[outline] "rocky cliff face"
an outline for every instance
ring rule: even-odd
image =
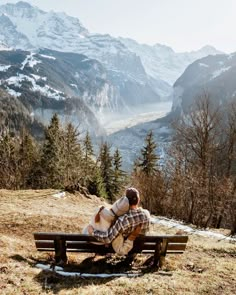
[[[190,106],[193,102],[193,100],[200,96],[205,92],[209,94],[211,99],[217,106],[236,99],[236,53],[228,55],[224,54],[223,55],[209,56],[196,61],[188,67],[180,78],[176,82],[174,85],[174,97],[172,111],[183,112],[188,112]]]
[[[125,38],[120,38],[120,41],[132,52],[133,52],[139,56],[144,66],[146,73],[151,77],[157,80],[160,79],[166,82],[170,85],[173,85],[176,80],[182,75],[187,66],[194,62],[196,60],[209,55],[214,55],[222,53],[211,46],[205,46],[197,51],[177,53],[171,48],[167,46],[159,44],[156,44],[152,46],[145,44],[140,44],[134,40]]]

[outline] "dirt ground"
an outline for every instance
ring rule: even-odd
[[[167,256],[165,264],[161,270],[155,271],[143,266],[148,257],[141,255],[137,257],[132,266],[124,266],[122,258],[112,257],[98,257],[94,259],[92,254],[69,254],[69,263],[64,270],[69,271],[77,269],[90,273],[104,272],[109,273],[117,272],[140,273],[139,277],[86,278],[61,276],[51,271],[41,269],[36,267],[37,262],[48,265],[53,261],[53,253],[37,252],[33,241],[33,232],[55,232],[80,233],[82,229],[89,221],[90,217],[97,207],[105,202],[94,196],[87,198],[79,194],[74,195],[67,193],[63,198],[52,196],[59,191],[51,190],[36,190],[14,191],[0,190],[0,294],[93,294],[190,294],[236,294],[236,244],[211,238],[206,238],[193,235],[189,236],[188,246],[184,254],[180,255]],[[151,225],[151,232],[157,234],[173,234],[176,230],[157,225]]]

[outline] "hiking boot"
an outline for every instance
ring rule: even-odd
[[[141,226],[140,225],[136,227],[131,233],[128,237],[127,239],[131,241],[134,241],[137,236],[138,236],[141,231]]]

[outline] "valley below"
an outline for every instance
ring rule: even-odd
[[[165,101],[167,102],[162,102],[154,104],[144,104],[141,106],[130,109],[126,111],[122,112],[118,115],[105,114],[99,118],[102,126],[106,131],[107,135],[110,135],[116,132],[129,128],[133,127],[139,124],[144,123],[150,122],[163,117],[171,111],[172,101]]]

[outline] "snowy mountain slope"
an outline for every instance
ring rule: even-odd
[[[188,67],[180,78],[174,83],[174,97],[172,109],[172,112],[189,112],[189,107],[193,102],[194,99],[203,94],[203,91],[207,91],[215,104],[223,104],[229,101],[236,100],[236,53],[228,55],[224,54],[220,55],[206,57],[196,61]]]
[[[13,50],[11,51],[0,51],[0,86],[23,103],[31,113],[37,115],[45,122],[49,120],[54,112],[59,113],[64,120],[69,120],[85,129],[89,129],[97,135],[105,133],[91,109],[87,105],[95,106],[94,100],[98,103],[97,108],[99,109],[106,106],[106,104],[112,102],[109,99],[109,91],[114,92],[113,86],[105,79],[106,73],[103,67],[97,61],[89,59],[83,55],[46,50],[42,50],[37,53],[19,50]]]
[[[119,89],[119,96],[115,99],[121,100],[120,105],[126,104],[130,96],[138,98],[134,103],[153,102],[160,101],[160,97],[169,97],[172,92],[171,86],[184,71],[186,67],[197,59],[201,58],[210,54],[216,54],[221,53],[208,45],[197,51],[182,53],[176,53],[168,46],[157,44],[153,46],[138,43],[132,39],[120,38],[114,38],[109,35],[91,34],[81,23],[77,18],[68,16],[64,13],[46,12],[30,5],[29,3],[21,1],[15,4],[0,5],[0,40],[12,47],[27,50],[42,48],[49,48],[54,50],[61,51],[80,53],[97,60],[101,62],[108,71],[112,83],[116,84]],[[133,105],[134,101],[129,104]]]
[[[0,12],[5,20],[5,23],[8,19],[8,26],[14,33],[12,36],[6,33],[4,35],[4,28],[2,28],[1,33],[3,36],[8,37],[7,42],[11,46],[23,49],[29,49],[42,47],[55,49],[64,48],[64,51],[73,51],[72,48],[76,48],[80,38],[84,38],[88,33],[86,29],[81,24],[77,18],[70,17],[63,13],[45,12],[33,6],[26,2],[21,1],[15,4],[6,4],[0,6]],[[15,36],[17,34],[24,34],[20,38],[25,39],[26,43],[19,43]]]
[[[210,55],[220,54],[221,52],[210,46],[206,46],[196,51],[180,53],[174,52],[174,50],[167,46],[159,44],[152,46],[145,44],[140,44],[134,40],[126,38],[119,38],[120,41],[132,52],[138,55],[140,58],[148,75],[156,79],[160,79],[165,81],[172,85],[177,79],[184,71],[186,67],[196,60],[203,57]]]
[[[120,105],[125,104],[133,104],[133,101],[129,102],[130,95],[137,98],[138,103],[148,100],[151,102],[160,100],[160,93],[164,92],[168,95],[171,91],[170,86],[166,86],[162,89],[160,84],[153,88],[153,81],[151,84],[148,77],[138,56],[130,51],[118,40],[108,35],[90,34],[81,24],[78,19],[68,16],[64,13],[45,12],[24,2],[19,2],[16,4],[8,4],[0,6],[0,14],[5,26],[0,28],[0,39],[14,48],[20,48],[25,50],[29,50],[41,48],[47,48],[59,51],[79,53],[101,62],[108,71],[111,81],[117,84],[120,94],[118,98],[121,102]]]

